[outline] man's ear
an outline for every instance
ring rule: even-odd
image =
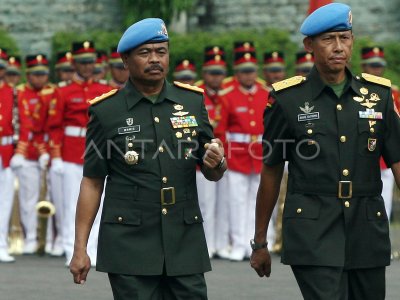
[[[124,53],[120,53],[122,54],[120,55],[124,65],[124,68],[127,69],[128,65],[127,59],[128,60],[129,53],[125,52]]]
[[[311,53],[313,53],[313,41],[311,37],[305,37],[303,40],[304,49],[308,52]]]

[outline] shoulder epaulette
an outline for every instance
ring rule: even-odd
[[[64,87],[70,84],[72,82],[69,80],[67,81],[61,81],[56,85],[59,87]]]
[[[204,80],[199,80],[194,83],[195,86],[199,86],[203,84],[204,84]]]
[[[388,79],[381,77],[380,77],[366,73],[362,73],[361,76],[363,78],[367,81],[370,82],[385,86],[390,87],[391,87],[391,81]]]
[[[42,89],[40,92],[41,95],[48,95],[54,93],[54,88],[52,87],[47,87],[49,88]]]
[[[266,81],[263,79],[259,77],[257,77],[256,81],[262,85],[266,85]]]
[[[88,101],[89,104],[92,105],[96,104],[106,99],[115,94],[119,91],[118,89],[114,89],[97,97],[93,99]]]
[[[25,89],[25,84],[22,83],[16,86],[17,91],[23,92]]]
[[[201,88],[194,86],[193,86],[189,84],[185,84],[178,81],[173,81],[174,85],[181,88],[186,89],[203,94],[204,92],[205,91]]]
[[[107,80],[103,79],[99,79],[95,81],[97,82],[104,85],[108,85],[108,84]]]
[[[221,91],[218,92],[219,97],[220,96],[223,96],[227,94],[233,90],[234,88],[234,86],[230,86],[226,88],[221,90]]]
[[[296,76],[289,78],[273,84],[272,85],[275,91],[279,91],[285,89],[299,84],[305,81],[306,79],[306,77],[300,76]]]
[[[225,83],[231,82],[234,78],[233,76],[228,76],[230,77],[226,77],[225,80],[224,78],[222,82]]]

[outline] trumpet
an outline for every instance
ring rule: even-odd
[[[47,229],[48,219],[53,216],[56,212],[55,206],[48,200],[47,195],[48,197],[47,188],[47,170],[43,170],[41,176],[41,181],[39,202],[36,205],[36,210],[38,217],[38,248],[37,253],[40,255],[44,255],[45,251],[46,240],[47,234]]]

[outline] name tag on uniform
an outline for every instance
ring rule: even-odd
[[[299,122],[314,120],[321,118],[319,116],[319,112],[313,112],[315,113],[299,114],[298,115],[298,122]]]
[[[175,128],[181,128],[194,127],[198,126],[198,124],[195,118],[195,116],[187,116],[183,117],[174,117],[170,118],[171,123],[174,129]]]
[[[236,112],[241,113],[247,112],[248,111],[248,107],[244,106],[240,106],[242,107],[237,107],[236,110]]]
[[[73,103],[82,103],[83,102],[83,98],[72,98],[71,101]]]
[[[137,132],[140,132],[140,125],[136,125],[132,126],[122,127],[118,128],[118,134],[125,134]]]
[[[365,111],[359,111],[359,118],[366,119],[379,119],[379,120],[383,119],[383,117],[382,112],[375,112],[374,109],[368,109]]]

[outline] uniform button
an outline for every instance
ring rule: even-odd
[[[159,148],[159,152],[162,152],[160,153],[164,152],[164,149],[161,145]]]
[[[254,98],[250,96],[248,99],[250,100],[248,101],[252,101],[253,99]]]
[[[198,216],[195,216],[194,219],[197,220],[198,220]]]
[[[343,176],[348,176],[349,174],[349,170],[348,169],[344,169],[342,172]]]
[[[380,217],[381,216],[381,212],[377,212],[377,217]]]
[[[154,117],[154,121],[157,123],[159,123],[159,121],[160,121],[158,117]]]
[[[312,129],[308,129],[307,132],[307,134],[311,135],[313,132],[313,130]]]
[[[165,208],[162,209],[162,214],[165,215],[168,213],[167,209]]]
[[[251,121],[250,124],[251,127],[253,127],[257,124],[256,123],[255,121]]]
[[[373,127],[371,127],[370,130],[371,133],[374,133],[375,131]]]
[[[162,180],[163,183],[167,183],[167,177],[163,177]]]
[[[345,201],[345,203],[344,204],[347,209],[348,207],[349,209],[350,205],[349,201]]]
[[[130,148],[133,147],[133,143],[128,143],[128,147]]]
[[[249,112],[252,116],[254,113],[254,109],[250,109]]]
[[[118,217],[118,222],[122,222],[123,220],[123,218],[122,217]]]
[[[339,104],[336,106],[337,110],[341,111],[342,109],[342,105]]]
[[[191,141],[191,137],[187,137],[187,141]]]
[[[341,135],[340,140],[342,143],[346,142],[346,136],[342,136]]]
[[[303,211],[301,210],[303,209],[299,208],[296,210],[297,214],[299,214]]]

